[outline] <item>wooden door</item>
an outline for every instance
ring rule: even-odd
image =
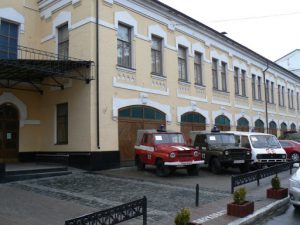
[[[206,130],[206,126],[205,124],[193,123],[186,122],[182,122],[181,125],[181,132],[183,133],[186,140],[189,140],[190,136],[190,131],[199,131]]]
[[[0,158],[2,158],[5,160],[14,160],[18,158],[19,133],[19,117],[17,109],[12,105],[10,104],[4,104],[0,106]]]
[[[144,106],[133,106],[119,110],[118,129],[118,134],[120,157],[120,161],[126,164],[126,162],[133,162],[135,159],[134,151],[134,147],[136,143],[137,131],[139,129],[158,129],[163,124],[166,128],[165,114],[153,108]]]

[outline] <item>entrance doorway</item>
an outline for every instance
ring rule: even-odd
[[[15,161],[18,157],[18,153],[19,131],[19,114],[17,109],[14,105],[7,103],[0,105],[0,158],[4,159],[4,161]]]

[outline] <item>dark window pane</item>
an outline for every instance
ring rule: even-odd
[[[156,120],[166,120],[166,118],[165,114],[158,111],[156,111]]]
[[[17,39],[18,35],[18,25],[14,24],[10,24],[10,36]]]
[[[124,110],[120,110],[119,113],[119,117],[130,117],[130,109],[122,109]]]
[[[132,108],[132,117],[137,118],[143,118],[143,108],[141,107],[134,107],[136,108]]]
[[[4,21],[1,21],[0,30],[0,35],[10,36],[9,35],[9,23]]]
[[[62,103],[64,104],[58,104],[57,107],[57,120],[56,118],[57,126],[57,144],[67,144],[68,142],[68,104],[66,103]]]
[[[144,111],[144,118],[147,119],[155,119],[155,111],[153,109],[149,108],[145,108]]]

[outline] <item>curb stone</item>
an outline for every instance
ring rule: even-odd
[[[285,206],[289,204],[289,197],[286,197],[286,198],[279,200],[264,207],[259,209],[252,214],[247,216],[247,217],[236,220],[228,224],[229,225],[244,225],[253,224],[271,212],[275,210]]]

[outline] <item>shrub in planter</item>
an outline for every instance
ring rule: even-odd
[[[176,214],[175,221],[175,225],[188,225],[190,220],[190,210],[187,208],[183,208]]]
[[[280,181],[277,175],[276,176],[272,178],[271,182],[272,188],[267,189],[267,198],[277,199],[281,199],[287,197],[288,195],[288,188],[281,188],[280,183]]]
[[[234,192],[233,197],[234,202],[227,204],[227,215],[229,215],[239,217],[244,217],[254,212],[254,202],[247,201],[245,200],[246,194],[246,189],[243,187],[241,187]]]

